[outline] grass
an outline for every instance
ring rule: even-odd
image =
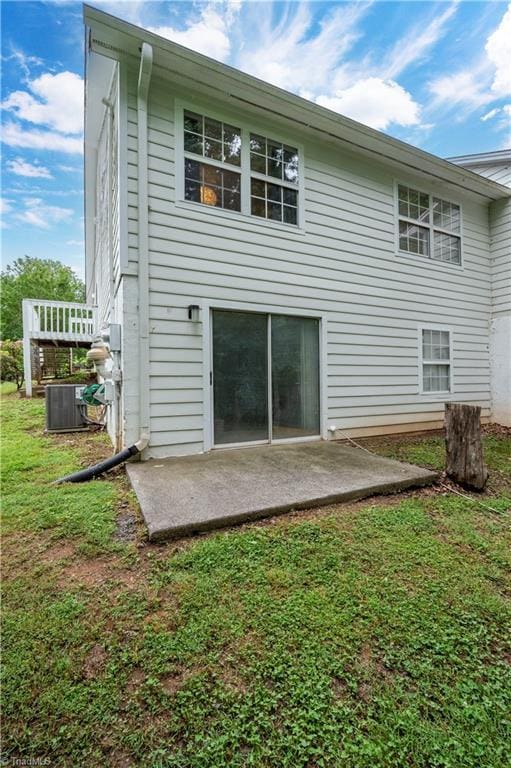
[[[400,437],[369,438],[364,441],[364,445],[385,456],[436,470],[442,470],[445,465],[445,441],[443,436],[437,435],[431,437],[419,436],[408,436],[404,439]],[[490,434],[485,436],[484,445],[485,459],[493,471],[508,477],[511,475],[511,453],[509,437],[495,436]]]
[[[498,511],[493,513],[440,488],[301,513],[162,546],[145,544],[139,527],[134,541],[121,543],[115,537],[117,516],[136,511],[123,474],[81,486],[52,486],[49,481],[109,450],[102,436],[42,437],[42,402],[5,398],[3,412],[4,552],[3,623],[3,758],[50,758],[52,766],[91,765],[191,768],[507,768],[511,763],[511,561],[509,439],[497,436],[485,438],[492,482],[481,500]],[[438,468],[442,441],[405,439],[380,442],[377,451]]]

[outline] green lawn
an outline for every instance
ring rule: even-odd
[[[440,488],[326,508],[161,546],[146,545],[139,522],[134,541],[120,541],[116,535],[118,517],[137,511],[122,471],[110,479],[74,486],[52,486],[51,480],[110,451],[103,435],[43,437],[43,401],[21,401],[10,395],[3,401],[3,758],[49,758],[52,766],[137,766],[185,768],[415,768],[508,768],[511,764],[511,483],[509,438],[487,437],[487,458],[492,474],[489,490],[479,498],[495,513]],[[376,441],[372,448],[386,454],[436,467],[442,463],[442,442],[436,438]]]

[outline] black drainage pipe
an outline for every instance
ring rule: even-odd
[[[67,482],[74,483],[86,482],[106,472],[129,459],[140,452],[136,445],[131,445],[107,459],[95,465],[68,475],[55,481],[55,485]]]

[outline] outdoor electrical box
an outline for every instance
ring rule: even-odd
[[[81,398],[83,387],[70,384],[50,384],[45,387],[46,427],[46,432],[66,432],[87,430],[88,428],[85,418],[86,414],[86,407]]]
[[[105,328],[101,330],[101,337],[104,341],[108,343],[111,352],[121,352],[121,325],[112,323]]]

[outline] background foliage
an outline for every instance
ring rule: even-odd
[[[28,256],[16,260],[1,273],[0,278],[1,311],[0,322],[0,339],[21,339],[23,335],[22,312],[22,299],[27,298],[81,302],[85,300],[85,287],[83,282],[78,278],[70,267],[64,265],[58,261],[49,259],[40,259]]]

